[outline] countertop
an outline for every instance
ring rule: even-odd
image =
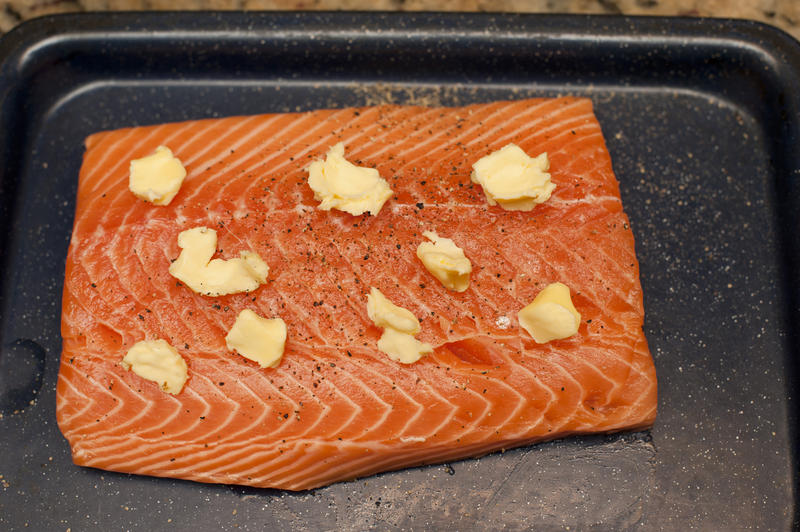
[[[372,10],[399,11],[474,11],[548,13],[704,16],[751,19],[775,25],[800,40],[800,0],[754,0],[750,2],[739,0],[453,0],[449,1],[441,0],[0,0],[0,32],[7,32],[22,21],[48,14],[89,11],[156,10]]]

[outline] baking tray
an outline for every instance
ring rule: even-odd
[[[690,530],[790,529],[798,525],[797,413],[798,295],[800,184],[800,44],[772,27],[741,21],[605,17],[437,14],[269,13],[124,14],[50,16],[23,25],[0,41],[0,198],[0,347],[0,530],[31,530],[366,530],[505,529],[516,530]],[[650,432],[567,439],[443,465],[409,469],[298,493],[132,476],[75,467],[55,422],[55,386],[60,350],[59,324],[63,266],[71,228],[83,137],[98,130],[195,118],[387,102],[446,104],[567,94],[588,96],[595,102],[637,241],[646,311],[645,331],[656,361],[660,391],[658,419]]]

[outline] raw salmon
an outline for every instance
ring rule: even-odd
[[[67,259],[63,301],[63,350],[57,389],[57,418],[76,464],[110,470],[199,481],[301,490],[398,468],[453,460],[570,435],[647,428],[656,415],[656,374],[643,331],[643,307],[634,242],[599,124],[588,99],[560,98],[488,103],[456,108],[429,108],[392,105],[204,120],[102,132],[88,137],[78,188],[75,222]],[[267,282],[253,292],[211,298],[194,293],[167,272],[179,252],[177,234],[198,225],[217,229],[219,258],[238,257],[241,251],[256,251],[271,268]],[[488,205],[482,189],[469,180],[473,162],[513,141],[532,157],[547,151],[555,190],[550,199],[530,212],[514,212]],[[341,141],[352,163],[377,168],[395,192],[376,216],[319,210],[307,182],[307,166]],[[395,363],[375,347],[381,332],[367,317],[366,297],[372,286],[421,319],[420,340],[434,345],[434,352],[411,365]],[[576,336],[539,345],[518,325],[516,313],[552,281],[568,285],[582,320]],[[289,330],[281,366],[265,369],[226,349],[225,337],[239,312],[247,307],[268,318],[282,317]],[[137,199],[127,188],[129,162],[162,145],[169,147],[188,169],[182,188],[169,206],[156,206]],[[164,339],[176,348],[188,365],[188,379],[181,393],[172,396],[120,365],[128,348],[143,339]],[[470,286],[463,294],[446,290],[414,255],[425,230],[453,239],[473,264]]]

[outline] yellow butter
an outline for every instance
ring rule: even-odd
[[[239,313],[233,326],[225,338],[228,349],[237,352],[242,356],[257,363],[263,368],[278,366],[282,358],[287,337],[287,328],[284,321],[279,318],[268,319],[260,316],[251,310],[245,309]]]
[[[181,161],[175,157],[170,149],[164,146],[158,146],[153,154],[139,159],[135,159],[130,162],[129,179],[129,188],[133,194],[142,199],[157,205],[168,205],[177,194],[187,173]]]
[[[482,158],[473,164],[472,181],[482,186],[489,205],[498,204],[506,210],[530,211],[537,205],[547,200],[556,186],[550,181],[548,153],[543,153],[533,159],[520,148],[512,143]]]
[[[217,234],[215,230],[204,227],[197,227],[179,233],[178,244],[182,250],[177,260],[170,265],[168,272],[198,293],[213,296],[252,291],[266,281],[269,269],[257,253],[251,252],[242,252],[239,257],[226,260],[218,259],[211,259],[216,250]]]
[[[388,183],[381,177],[376,169],[356,166],[344,158],[344,146],[341,142],[331,147],[324,161],[315,161],[310,164],[308,183],[314,193],[315,199],[321,202],[317,207],[323,210],[329,210],[333,208],[355,215],[360,215],[366,212],[376,215],[391,195],[392,191]]]
[[[122,366],[143,378],[157,383],[163,391],[172,394],[178,394],[182,389],[187,379],[188,372],[186,363],[177,350],[164,340],[140,341],[133,345],[127,352],[122,361]]]
[[[367,312],[369,317],[375,325],[384,329],[383,334],[378,343],[378,349],[388,355],[391,359],[407,364],[415,362],[425,354],[432,352],[432,348],[430,344],[420,342],[413,336],[420,331],[419,320],[409,311],[392,303],[376,288],[372,287],[367,299]]]
[[[407,310],[394,304],[390,301],[376,288],[372,287],[370,293],[367,298],[367,310],[369,318],[374,322],[376,326],[386,328],[392,328],[398,331],[411,334],[417,334],[420,330],[419,322],[414,314]]]
[[[581,319],[581,315],[575,308],[571,300],[569,287],[561,283],[552,283],[542,290],[531,303],[518,312],[519,323],[534,339],[538,343],[542,344],[553,340],[567,338],[577,333]]]
[[[383,333],[377,344],[379,350],[388,355],[390,359],[406,364],[414,363],[426,354],[432,353],[433,350],[430,344],[421,342],[415,338],[412,334],[404,333],[392,328],[385,328]]]
[[[463,250],[454,243],[451,239],[439,237],[435,232],[427,231],[422,234],[432,241],[420,243],[416,251],[416,255],[422,262],[426,269],[444,285],[447,289],[458,292],[464,292],[468,287],[472,268],[471,263],[465,255]]]

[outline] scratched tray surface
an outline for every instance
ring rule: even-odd
[[[606,18],[324,14],[288,15],[193,14],[158,16],[124,15],[50,17],[25,26],[2,41],[2,184],[2,288],[0,302],[0,529],[13,530],[195,529],[200,530],[404,530],[508,528],[514,530],[622,530],[642,527],[655,530],[791,529],[796,518],[796,405],[790,401],[796,385],[795,279],[789,274],[798,257],[793,231],[797,161],[787,147],[798,142],[796,84],[798,44],[770,28],[741,22]],[[84,136],[102,129],[195,118],[390,102],[450,104],[564,94],[591,96],[608,144],[637,241],[646,309],[645,332],[657,364],[660,412],[652,432],[567,439],[448,464],[392,472],[302,493],[294,493],[126,475],[75,467],[55,422],[55,387],[60,351],[60,295]]]

